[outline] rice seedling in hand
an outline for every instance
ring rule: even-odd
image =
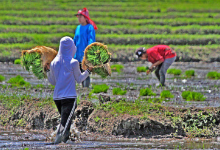
[[[30,50],[24,50],[22,51],[21,62],[22,66],[24,66],[27,71],[31,71],[38,79],[42,79],[47,77],[46,74],[46,64],[50,64],[53,59],[54,59],[57,54],[57,51],[51,48],[44,46],[38,46]]]
[[[111,75],[111,69],[109,64],[111,57],[111,53],[108,52],[108,50],[107,46],[103,44],[98,42],[95,42],[87,46],[84,53],[85,53],[82,63],[82,67],[85,71],[87,68],[88,67],[94,67],[93,72],[99,75],[103,78],[105,78],[109,75]]]

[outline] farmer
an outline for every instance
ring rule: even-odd
[[[81,73],[79,66],[79,62],[75,59],[72,57],[74,56],[76,52],[76,48],[74,42],[71,38],[66,36],[61,39],[60,42],[59,50],[57,55],[53,60],[50,65],[48,63],[47,66],[47,74],[49,82],[53,85],[55,85],[54,93],[53,95],[53,99],[55,103],[59,113],[61,116],[61,122],[57,132],[56,139],[54,143],[57,144],[61,142],[61,141],[65,142],[69,139],[71,120],[72,115],[76,107],[76,102],[77,96],[75,84],[75,80],[79,83],[85,80],[89,75],[92,70],[92,68],[87,68],[86,72]]]
[[[78,60],[80,64],[80,70],[83,72],[81,65],[83,59],[84,53],[85,48],[90,44],[94,42],[95,42],[95,30],[97,30],[98,29],[95,23],[91,20],[89,16],[89,10],[88,12],[87,8],[84,8],[80,10],[79,10],[77,14],[76,15],[80,24],[81,25],[78,25],[75,31],[74,42],[76,44],[77,50],[75,55],[74,58]],[[90,77],[88,77],[82,84],[83,87],[89,87],[90,83]]]
[[[137,49],[135,53],[137,56],[143,60],[149,59],[147,60],[153,64],[151,66],[148,71],[147,69],[147,74],[148,74],[153,71],[153,70],[156,66],[155,74],[159,81],[162,86],[165,86],[165,78],[167,70],[175,60],[176,58],[176,54],[174,50],[168,46],[166,45],[158,45],[151,48],[147,49],[146,49],[143,47]]]

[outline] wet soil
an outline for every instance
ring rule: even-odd
[[[163,107],[158,110],[152,110],[144,120],[141,115],[135,116],[124,114],[115,115],[102,109],[95,109],[93,105],[99,102],[99,94],[92,94],[93,98],[87,99],[91,89],[82,88],[81,85],[77,85],[78,96],[81,101],[76,111],[74,121],[77,128],[81,133],[82,144],[74,141],[74,134],[73,141],[67,144],[56,146],[45,146],[45,144],[51,142],[50,134],[55,130],[59,122],[59,116],[55,107],[47,106],[36,108],[36,103],[40,103],[40,99],[53,95],[53,89],[49,88],[49,83],[45,80],[39,80],[18,65],[5,63],[1,63],[0,68],[0,74],[6,77],[5,81],[0,83],[9,87],[5,89],[1,87],[0,91],[6,95],[16,94],[19,95],[29,93],[33,98],[25,101],[26,105],[20,106],[12,116],[9,110],[0,105],[1,119],[1,124],[5,127],[13,126],[13,129],[8,128],[2,129],[0,137],[0,144],[1,148],[22,148],[29,147],[38,149],[46,149],[71,148],[82,149],[86,148],[97,149],[114,148],[153,149],[158,148],[162,149],[177,148],[187,148],[191,149],[204,148],[210,148],[212,147],[219,148],[220,110],[219,80],[211,80],[206,78],[206,74],[210,71],[220,71],[219,62],[209,63],[200,62],[194,63],[185,63],[177,62],[172,65],[172,68],[177,68],[183,71],[191,69],[195,70],[197,76],[190,78],[185,78],[184,75],[180,76],[167,75],[167,87],[163,88],[157,88],[158,82],[154,74],[146,76],[145,73],[137,73],[136,68],[138,66],[151,65],[148,63],[137,62],[124,64],[125,69],[120,73],[113,72],[112,76],[106,79],[101,79],[96,75],[92,75],[91,80],[92,84],[99,84],[104,83],[108,84],[110,88],[107,93],[101,93],[110,97],[112,101],[119,102],[120,100],[135,101],[139,96],[139,92],[141,88],[151,87],[159,98],[160,92],[165,89],[169,90],[173,93],[175,97],[169,100],[161,103]],[[183,124],[192,125],[190,121],[205,122],[201,126],[206,128],[211,124],[213,127],[206,131],[201,131],[197,138],[191,137],[184,128]],[[186,90],[201,92],[205,95],[206,100],[202,102],[187,102],[181,96],[181,92]],[[7,82],[10,77],[14,77],[19,74],[34,86],[28,89],[22,88],[11,87]],[[112,89],[115,87],[120,87],[127,90],[126,95],[112,95]],[[16,126],[22,118],[25,123],[21,126]],[[41,88],[33,87],[39,84],[45,85]],[[13,130],[17,128],[25,129],[20,131]],[[176,116],[179,118],[179,121],[174,120]],[[140,97],[143,99],[150,97]],[[165,112],[170,112],[166,116]],[[97,121],[97,116],[101,119]],[[206,120],[200,116],[206,117]]]

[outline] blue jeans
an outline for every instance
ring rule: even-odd
[[[172,58],[165,59],[163,63],[158,66],[157,67],[155,71],[155,74],[158,79],[163,87],[164,85],[165,87],[165,78],[167,70],[176,59],[176,56]]]

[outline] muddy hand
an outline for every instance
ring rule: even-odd
[[[50,63],[46,63],[45,66],[45,70],[46,72],[50,71]]]
[[[93,68],[94,67],[88,67],[89,71],[92,72]]]
[[[148,70],[146,72],[147,75],[151,73],[150,72],[152,71]]]

